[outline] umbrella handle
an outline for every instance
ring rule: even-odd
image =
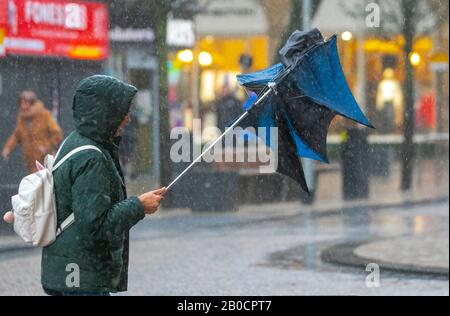
[[[166,190],[169,191],[188,171],[198,162],[202,159],[204,155],[214,148],[216,144],[220,141],[231,131],[243,120],[248,116],[250,110],[245,112],[223,133],[205,150],[178,176],[166,187]],[[268,84],[269,89],[257,100],[252,108],[259,105],[263,101],[272,93],[275,93],[276,84]]]

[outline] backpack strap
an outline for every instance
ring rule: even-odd
[[[74,155],[82,151],[89,150],[94,150],[99,152],[103,154],[101,150],[95,146],[91,145],[85,145],[87,146],[83,146],[76,148],[70,152],[65,156],[52,168],[52,172],[53,172],[58,168],[66,161]],[[57,229],[56,235],[57,237],[65,230],[74,223],[75,219],[74,213],[71,213],[61,224]],[[65,143],[63,143],[55,157],[55,161],[64,144]]]

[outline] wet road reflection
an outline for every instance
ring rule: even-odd
[[[323,262],[320,254],[327,248],[342,244],[351,244],[358,245],[379,240],[427,236],[429,238],[435,238],[437,244],[448,245],[449,224],[448,217],[448,202],[433,205],[408,207],[399,209],[395,208],[380,210],[357,208],[332,214],[315,212],[299,213],[283,217],[263,216],[256,211],[249,214],[232,213],[222,214],[205,214],[193,215],[189,213],[182,213],[165,218],[161,218],[147,222],[136,229],[132,235],[134,240],[145,240],[150,236],[176,238],[181,235],[208,238],[233,238],[233,236],[259,238],[262,242],[266,242],[272,238],[287,238],[293,246],[268,254],[269,259],[260,265],[276,266],[286,269],[296,269],[330,271],[337,269]],[[415,257],[414,248],[410,253],[405,253],[405,256]],[[339,269],[349,270],[340,266]],[[445,250],[448,255],[448,246]]]
[[[159,214],[149,218],[133,229],[130,255],[129,295],[349,295],[448,295],[448,278],[438,278],[428,274],[414,275],[387,271],[382,267],[382,287],[368,289],[365,283],[367,273],[364,267],[356,268],[322,261],[324,252],[339,245],[349,245],[375,241],[382,242],[371,246],[380,247],[369,251],[380,259],[393,258],[408,262],[411,258],[422,264],[446,262],[448,271],[448,256],[449,216],[448,203],[397,209],[371,210],[355,210],[346,212],[322,213],[278,209],[280,205],[274,205],[273,211],[264,212],[255,207],[254,211],[222,214],[194,214],[184,211]],[[0,271],[9,271],[19,265],[25,274],[0,274],[0,294],[17,295],[42,295],[40,280],[40,251],[31,250],[0,254]],[[408,244],[410,237],[413,242],[412,246],[398,251],[390,246]],[[363,255],[367,249],[360,249]]]

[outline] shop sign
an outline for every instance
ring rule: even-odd
[[[8,24],[8,13],[7,15],[8,9],[8,4],[5,0],[0,0],[0,57],[5,56],[6,52],[5,45],[6,32]]]
[[[6,54],[17,54],[45,56],[66,57],[77,59],[86,59],[99,60],[107,58],[109,53],[108,24],[108,10],[106,4],[91,2],[47,0],[0,0],[0,6],[7,6],[7,20],[8,34],[5,41]]]

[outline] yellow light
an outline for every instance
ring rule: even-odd
[[[194,58],[194,54],[193,54],[192,50],[188,49],[180,51],[179,51],[177,55],[177,58],[181,61],[185,63],[190,63],[192,62]]]
[[[343,32],[341,35],[341,39],[344,41],[348,41],[352,40],[353,36],[353,34],[351,32],[347,31]]]
[[[415,52],[410,55],[410,61],[413,66],[418,66],[421,62],[422,58],[421,58],[420,54],[419,54]]]
[[[212,55],[208,52],[201,52],[199,55],[199,62],[201,66],[209,66],[213,63],[213,59]]]

